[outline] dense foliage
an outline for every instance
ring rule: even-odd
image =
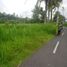
[[[37,48],[39,48],[44,44],[42,43],[47,43],[49,40],[53,38],[56,32],[56,28],[55,24],[0,24],[0,67],[17,67],[20,61],[22,61],[31,54],[37,50]]]

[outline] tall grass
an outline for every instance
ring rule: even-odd
[[[54,36],[56,32],[56,25],[52,24],[21,24],[23,25],[17,24],[2,24],[4,25],[0,25],[0,67],[17,67],[17,65],[18,65],[20,61],[22,61],[27,57],[37,50],[39,48],[43,45],[42,44],[47,42],[54,37]]]

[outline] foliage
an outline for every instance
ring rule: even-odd
[[[15,14],[11,15],[12,14],[1,13],[0,11],[0,24],[5,23],[35,23],[31,20],[33,19],[27,18],[29,17],[23,18],[15,16]]]
[[[39,14],[40,12],[39,7],[35,6],[35,9],[33,11],[33,19],[36,21],[40,20],[39,19]]]
[[[0,23],[2,23],[4,22],[1,22],[2,20],[4,21],[11,20],[15,20],[19,18],[14,15],[6,14],[5,12],[3,13],[0,12],[0,18]]]
[[[56,26],[53,24],[8,24],[4,23],[6,24],[0,24],[0,67],[17,67],[20,62],[21,61],[22,61],[27,57],[37,50],[37,48],[40,48],[43,44],[44,43],[45,43],[54,37],[56,30]]]
[[[54,16],[53,21],[56,22],[57,22],[57,17],[60,17],[58,18],[59,22],[65,22],[65,18],[62,14],[61,16],[61,13],[57,11]]]
[[[64,26],[67,27],[67,22],[66,23],[65,21]]]
[[[32,17],[35,22],[39,22],[37,21],[44,23],[45,13],[45,12],[42,7],[35,6],[34,10],[33,11],[33,17]]]
[[[33,13],[33,18],[35,18],[36,20],[38,19],[38,20],[41,19],[46,22],[50,20],[52,21],[53,18],[52,16],[53,16],[53,10],[60,6],[60,3],[62,3],[62,0],[37,0],[37,2]],[[40,8],[42,8],[40,7],[40,3],[43,1],[45,2],[45,11],[42,10],[40,11]],[[39,14],[41,15],[41,18],[39,18]],[[39,2],[39,5],[38,2]],[[43,13],[41,14],[41,13]],[[50,14],[52,14],[50,15]],[[38,18],[36,19],[36,18]],[[39,13],[40,12],[40,13]],[[48,15],[47,15],[48,14]],[[48,16],[48,17],[47,17]],[[51,17],[50,16],[51,16]],[[44,18],[44,19],[43,19]]]

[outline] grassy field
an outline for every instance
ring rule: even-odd
[[[0,27],[0,67],[17,67],[19,63],[29,56],[39,48],[43,46],[43,43],[46,43],[54,37],[56,32],[56,25],[54,24],[1,24]]]

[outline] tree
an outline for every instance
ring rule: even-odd
[[[57,11],[54,16],[53,21],[56,22],[57,22],[57,16],[59,16],[58,20],[59,19],[58,21],[61,22],[65,22],[65,17],[62,15],[61,14],[59,11]]]
[[[38,6],[35,6],[34,10],[33,11],[33,16],[32,16],[35,21],[39,20],[39,11],[40,11]]]
[[[45,14],[45,12],[42,7],[35,6],[34,10],[33,11],[33,16],[32,16],[34,21],[40,21],[44,22]]]
[[[52,21],[53,9],[56,9],[56,7],[59,7],[61,2],[63,1],[61,0],[49,0],[48,3],[48,11],[52,12],[51,13],[51,19]]]
[[[40,3],[43,1],[45,2],[45,11],[44,12],[42,11],[45,16],[44,17],[45,22],[47,22],[47,11],[48,13],[48,19],[49,21],[49,17],[51,13],[51,19],[52,21],[53,10],[57,8],[55,7],[59,7],[61,2],[62,2],[62,0],[37,0],[36,6],[37,4],[36,8],[35,6],[34,15],[33,16],[39,19],[39,15],[40,9]],[[38,6],[39,5],[39,8]],[[39,11],[39,12],[38,13],[38,11]],[[43,15],[42,14],[42,16],[43,16]],[[39,4],[38,4],[38,3],[39,3]]]

